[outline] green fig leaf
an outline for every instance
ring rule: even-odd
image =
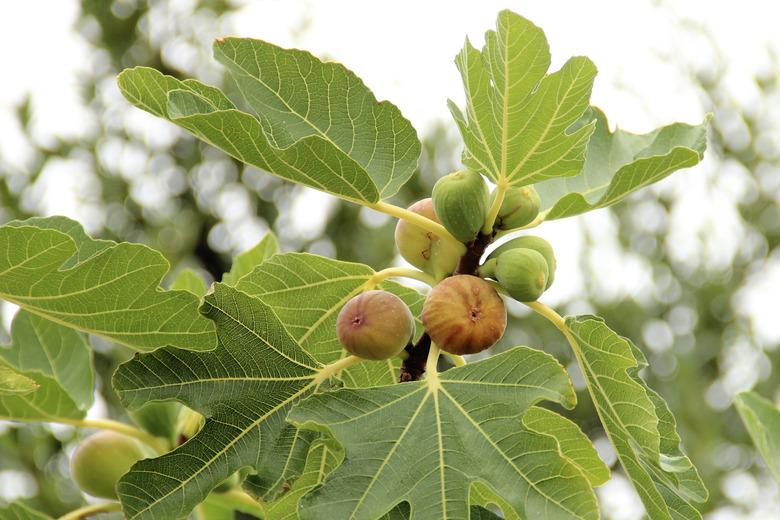
[[[187,442],[161,457],[140,461],[120,481],[117,488],[126,516],[131,519],[178,518],[186,516],[214,487],[243,467],[248,466],[273,478],[285,471],[287,436],[292,427],[283,420],[294,402],[314,390],[321,365],[301,348],[266,304],[224,284],[216,283],[213,291],[205,297],[200,311],[215,323],[220,345],[213,351],[197,352],[166,348],[143,354],[120,366],[114,376],[114,387],[123,403],[130,408],[135,408],[151,400],[177,400],[207,418],[201,430]]]
[[[510,504],[520,516],[529,520],[594,519],[599,517],[597,502],[590,484],[575,464],[562,455],[558,444],[552,436],[539,434],[523,427],[523,415],[536,403],[546,399],[572,408],[576,398],[565,370],[548,354],[525,347],[517,347],[488,359],[452,369],[422,381],[364,389],[345,389],[313,395],[293,407],[288,419],[299,426],[332,435],[345,449],[344,463],[327,477],[323,486],[312,491],[301,500],[300,516],[302,520],[328,517],[373,520],[403,501],[410,503],[412,519],[442,518],[469,519],[469,489],[474,482],[484,482]]]
[[[650,518],[662,520],[701,519],[701,515],[690,503],[706,501],[708,494],[692,463],[682,452],[674,418],[662,398],[639,377],[638,371],[648,365],[640,350],[627,339],[619,336],[607,327],[601,318],[590,316],[568,317],[565,322],[574,344],[575,352],[600,419],[622,465],[642,500]]]
[[[234,258],[230,272],[223,274],[222,282],[228,285],[235,286],[242,277],[249,273],[256,267],[275,254],[279,253],[279,245],[277,237],[272,231],[268,231],[260,241],[254,246],[248,250],[241,253]]]
[[[773,403],[753,392],[744,392],[737,396],[734,403],[755,446],[763,458],[770,472],[778,483],[780,483],[780,410]]]
[[[0,259],[0,297],[36,314],[69,327],[105,337],[138,350],[149,350],[165,345],[194,350],[206,350],[214,347],[216,340],[213,324],[197,313],[198,298],[184,291],[163,291],[158,285],[170,266],[161,254],[143,245],[90,239],[78,224],[64,217],[51,217],[12,222],[0,227],[0,249],[7,252]]]
[[[0,366],[13,371],[32,381],[36,387],[32,392],[9,394],[0,394],[0,420],[49,421],[66,422],[83,418],[93,401],[94,376],[91,349],[81,334],[73,330],[20,309],[14,318],[11,329],[11,345],[0,346]]]
[[[524,425],[531,430],[541,434],[546,434],[555,437],[559,444],[563,456],[576,465],[593,486],[600,486],[610,479],[610,471],[606,464],[602,461],[591,442],[575,423],[564,417],[550,410],[536,406],[532,408],[523,416]]]
[[[553,178],[577,175],[582,168],[588,140],[595,127],[590,123],[573,130],[569,128],[583,115],[588,106],[596,69],[587,57],[573,57],[558,71],[547,75],[550,64],[549,46],[542,30],[521,16],[506,10],[499,13],[496,31],[487,31],[483,51],[478,51],[468,40],[455,61],[464,83],[467,105],[464,113],[451,100],[448,104],[466,145],[461,159],[467,167],[488,176],[493,182],[521,186]]]
[[[52,520],[52,517],[35,510],[24,504],[19,502],[9,504],[9,505],[0,509],[0,520]]]
[[[119,87],[124,96],[137,107],[174,123],[239,160],[285,179],[363,204],[371,204],[393,195],[414,174],[421,149],[415,130],[395,106],[387,102],[378,102],[360,79],[340,64],[321,61],[305,51],[283,49],[258,40],[227,38],[215,42],[215,55],[230,71],[250,105],[258,112],[256,116],[240,111],[219,90],[192,80],[180,81],[150,68],[138,67],[123,71],[118,78]]]
[[[7,395],[21,395],[28,394],[36,390],[41,387],[35,381],[19,373],[10,367],[4,364],[0,364],[0,396]]]
[[[187,291],[201,298],[205,295],[208,289],[206,282],[202,276],[196,271],[190,268],[185,268],[179,272],[170,287],[170,290]]]
[[[350,299],[363,291],[376,272],[366,265],[335,260],[321,256],[304,253],[285,253],[273,256],[239,281],[237,288],[246,293],[261,299],[271,307],[300,345],[318,361],[324,364],[331,363],[348,355],[340,344],[336,334],[336,321],[339,311]],[[346,385],[354,387],[390,384],[397,382],[399,359],[392,359],[381,362],[363,363],[353,366],[342,372],[341,378]],[[416,318],[417,335],[422,333],[423,328],[419,318],[425,297],[417,291],[393,282],[384,281],[377,288],[392,292],[404,300]]]
[[[616,204],[633,192],[663,179],[679,169],[691,167],[700,162],[706,148],[708,118],[699,125],[677,123],[662,127],[646,134],[633,134],[619,129],[610,133],[606,117],[599,108],[592,107],[581,121],[596,121],[596,129],[590,140],[584,168],[574,177],[548,180],[535,186],[542,200],[542,210],[545,220],[553,220],[572,216]]]

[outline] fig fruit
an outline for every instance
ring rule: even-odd
[[[519,301],[527,302],[537,300],[545,290],[547,285],[548,269],[545,259],[539,252],[532,249],[522,248],[515,248],[501,253],[495,261],[494,274],[495,279],[506,289],[510,296]]]
[[[497,216],[494,228],[504,230],[509,230],[519,228],[531,223],[537,216],[539,212],[541,204],[540,198],[536,190],[531,186],[525,186],[523,187],[512,187],[507,190]],[[491,205],[495,197],[495,191],[491,194],[490,201]]]
[[[408,222],[400,219],[395,230],[395,241],[402,257],[414,266],[439,279],[451,274],[455,269],[459,261],[460,253],[456,244],[442,239],[433,233]],[[427,198],[419,201],[410,206],[408,210],[426,217],[440,224],[440,222],[436,215],[431,198]]]
[[[488,209],[488,186],[480,173],[462,170],[451,173],[439,179],[434,186],[432,193],[433,206],[436,215],[443,225],[455,238],[464,243],[472,242],[484,224]]]
[[[386,291],[370,290],[351,298],[341,310],[337,318],[337,335],[341,343],[348,352],[364,359],[382,360],[397,356],[413,337],[415,330],[414,317],[406,304],[397,296]]]
[[[544,239],[537,236],[527,235],[510,240],[503,244],[490,253],[487,259],[488,261],[492,259],[497,258],[503,253],[512,249],[525,248],[535,250],[543,256],[546,262],[548,270],[548,275],[545,289],[549,288],[553,282],[557,264],[552,246]]]
[[[120,478],[127,472],[135,462],[144,458],[153,457],[154,453],[142,443],[131,437],[114,432],[104,430],[89,436],[75,451],[70,462],[71,474],[77,485],[86,493],[92,496],[109,499],[116,499],[117,495],[115,487]]]
[[[422,317],[423,324],[432,341],[443,350],[457,355],[478,353],[495,344],[502,336],[506,327],[507,319],[506,309],[503,301],[494,288],[483,279],[469,275],[456,275],[445,279],[434,287],[425,300]]]

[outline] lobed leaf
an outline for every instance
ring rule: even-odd
[[[275,254],[279,253],[279,245],[277,237],[272,231],[268,231],[258,243],[248,250],[241,253],[234,258],[232,263],[231,270],[223,275],[222,282],[228,285],[235,286],[242,277],[248,274],[256,267]]]
[[[7,395],[28,394],[36,390],[41,387],[35,381],[19,373],[7,365],[0,364],[0,396]]]
[[[141,350],[150,350],[166,344],[185,349],[202,350],[213,348],[216,340],[212,323],[197,313],[198,299],[190,293],[179,291],[163,291],[158,285],[170,266],[161,254],[143,245],[90,239],[78,224],[64,217],[51,217],[12,222],[0,227],[0,249],[6,253],[0,257],[0,297],[36,314],[69,327],[106,337],[116,342]]]
[[[591,107],[582,122],[596,120],[596,128],[588,145],[587,159],[581,172],[573,177],[548,180],[535,186],[542,200],[542,212],[547,220],[560,219],[616,204],[635,191],[661,180],[675,171],[696,165],[702,159],[706,146],[708,117],[700,126],[677,123],[660,128],[646,134],[633,134],[619,129],[610,133],[606,117],[599,108]]]
[[[263,41],[245,38],[220,38],[214,44],[214,56],[227,68],[247,102],[257,114],[268,141],[277,149],[285,149],[306,138],[315,137],[328,144],[328,148],[352,158],[371,179],[379,192],[379,198],[384,199],[394,195],[416,170],[421,147],[415,131],[396,106],[386,101],[378,102],[372,93],[354,73],[339,63],[322,61],[306,51],[282,48]]]
[[[187,291],[193,294],[199,298],[202,298],[206,293],[208,289],[206,282],[200,274],[194,270],[189,268],[185,268],[179,272],[170,287],[171,290]]]
[[[559,445],[553,437],[536,433],[523,426],[522,417],[534,404],[546,399],[571,407],[576,399],[565,371],[550,355],[525,347],[518,347],[488,359],[450,370],[424,381],[364,389],[346,389],[313,395],[293,408],[288,419],[297,425],[331,434],[345,449],[344,463],[329,476],[323,486],[302,499],[300,514],[302,520],[329,517],[373,520],[403,501],[410,503],[411,519],[430,518],[466,519],[470,516],[469,489],[474,482],[482,482],[489,486],[526,519],[597,519],[599,515],[596,499],[589,483],[577,467],[560,454]]]
[[[50,516],[35,510],[20,502],[13,502],[2,508],[0,508],[0,520],[54,520]]]
[[[734,403],[751,438],[756,448],[763,458],[770,472],[778,483],[780,483],[780,410],[771,402],[753,392],[744,392],[737,396]]]
[[[579,316],[566,318],[566,325],[575,343],[574,347],[590,393],[604,428],[614,447],[621,463],[638,493],[651,519],[700,519],[701,515],[689,502],[704,502],[707,498],[707,492],[690,460],[682,453],[674,419],[662,398],[647,386],[637,373],[647,362],[641,352],[627,339],[619,336],[607,327],[601,318],[590,316]]]
[[[11,331],[11,345],[0,346],[0,366],[13,371],[32,381],[36,388],[30,392],[11,394],[0,394],[0,420],[50,421],[82,419],[93,402],[94,375],[90,347],[80,333],[20,309],[13,321]]]
[[[542,30],[521,16],[505,10],[499,13],[496,30],[486,32],[484,49],[479,51],[467,41],[455,61],[461,74],[466,94],[467,106],[464,114],[451,100],[448,104],[464,140],[463,163],[472,170],[485,174],[494,182],[507,181],[511,185],[521,186],[553,178],[577,175],[582,168],[588,140],[594,128],[590,123],[575,129],[570,128],[587,110],[596,68],[587,57],[573,57],[557,72],[547,74],[550,63],[549,47]]]
[[[285,417],[292,403],[313,391],[319,364],[296,343],[270,308],[262,302],[220,282],[205,298],[200,311],[216,324],[219,346],[211,352],[196,352],[165,348],[146,354],[137,354],[134,359],[120,366],[114,376],[114,386],[124,405],[135,408],[151,400],[176,400],[206,416],[205,424],[194,437],[171,452],[157,458],[140,461],[120,481],[117,488],[126,516],[132,519],[185,517],[216,486],[234,472],[246,466],[273,476],[282,474],[289,447],[285,435],[293,428],[285,423]]]
[[[300,345],[318,361],[324,364],[331,363],[347,355],[336,336],[336,321],[339,311],[348,300],[362,292],[376,272],[366,265],[335,260],[321,256],[303,253],[286,253],[273,256],[239,281],[237,288],[248,294],[259,298],[272,307],[287,329]],[[342,378],[348,386],[374,386],[396,382],[399,362],[395,359],[383,362],[361,363],[342,372]],[[417,291],[393,282],[384,282],[378,287],[395,293],[405,301],[417,318],[417,333],[422,334],[423,327],[419,321],[424,297]]]
[[[239,160],[288,180],[358,202],[373,203],[393,195],[414,173],[421,148],[416,132],[396,107],[388,102],[378,102],[360,79],[340,64],[322,62],[307,52],[280,48],[258,40],[227,38],[215,42],[215,56],[227,66],[249,103],[258,112],[257,117],[239,110],[217,89],[192,80],[181,81],[149,68],[139,67],[123,71],[118,78],[119,89],[129,101],[140,108],[174,123]]]

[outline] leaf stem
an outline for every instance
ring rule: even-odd
[[[354,355],[350,355],[350,356],[340,359],[319,369],[317,374],[313,381],[317,386],[331,377],[338,374],[341,371],[359,362],[364,361],[364,359]]]
[[[446,240],[457,246],[461,255],[465,252],[466,246],[449,233],[443,225],[428,218],[408,210],[383,201],[372,203],[368,203],[355,201],[377,211],[405,220],[417,226],[433,233],[443,240]]]
[[[492,234],[494,225],[509,186],[505,178],[498,181],[495,190],[495,197],[486,217],[486,219],[482,229],[482,233],[487,235]]]
[[[167,453],[170,449],[169,443],[165,440],[154,436],[147,432],[124,423],[107,419],[77,419],[57,418],[54,422],[70,425],[81,428],[89,428],[109,430],[129,436],[137,439],[151,447],[156,451],[161,454]]]
[[[418,280],[432,287],[437,283],[436,279],[424,272],[416,269],[403,267],[390,267],[377,272],[370,278],[366,284],[367,291],[368,290],[372,289],[387,279],[393,277],[404,277]]]
[[[121,511],[121,504],[117,502],[106,502],[108,503],[92,504],[76,509],[58,518],[58,520],[79,520],[98,513],[116,511]]]
[[[426,381],[430,390],[433,391],[437,390],[441,385],[437,368],[437,364],[440,353],[440,349],[435,343],[431,342],[427,360],[426,363]]]

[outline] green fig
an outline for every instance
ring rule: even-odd
[[[506,327],[507,319],[506,309],[503,300],[489,283],[479,277],[468,275],[456,275],[445,279],[434,287],[427,297],[423,307],[422,320],[426,331],[433,342],[443,350],[457,355],[478,353],[492,346],[502,337]]]
[[[179,433],[179,445],[196,435],[204,425],[205,419],[203,415],[187,407],[182,407],[178,419],[178,424],[177,429]]]
[[[73,454],[70,463],[72,477],[81,490],[92,496],[109,499],[116,499],[117,495],[115,487],[120,478],[127,473],[133,464],[142,459],[156,456],[152,451],[139,441],[131,437],[111,431],[104,430],[93,434],[83,441]]]
[[[527,235],[510,240],[501,245],[489,254],[487,260],[495,259],[503,253],[512,249],[521,248],[525,248],[535,250],[543,256],[546,262],[548,269],[548,274],[547,283],[545,289],[549,288],[553,282],[557,264],[552,246],[544,239],[537,236]]]
[[[507,230],[516,229],[530,224],[537,216],[539,212],[541,204],[540,198],[536,190],[531,186],[525,186],[521,187],[510,187],[506,192],[494,225],[494,229]],[[490,204],[495,200],[496,192],[494,190],[490,197]]]
[[[136,410],[130,411],[130,415],[137,424],[153,435],[170,440],[174,440],[177,433],[178,419],[182,406],[176,402],[168,401],[170,402],[151,402],[147,403]]]
[[[415,330],[414,317],[406,304],[397,296],[386,291],[372,290],[358,295],[349,300],[341,310],[337,318],[336,329],[339,340],[346,350],[352,354],[365,359],[382,360],[396,356],[405,348],[414,335]]]
[[[439,179],[434,186],[432,193],[432,199],[435,213],[443,225],[455,238],[464,243],[472,242],[484,224],[488,210],[488,187],[482,175],[476,172],[462,170],[447,175]]]
[[[514,299],[524,302],[535,301],[541,296],[547,285],[548,271],[547,264],[543,256],[536,250],[524,248],[515,248],[502,253],[495,259],[494,276],[499,283]]]
[[[444,240],[433,233],[408,222],[400,219],[395,230],[395,241],[400,253],[404,259],[414,266],[439,279],[443,278],[453,272],[457,266],[460,258],[460,252],[457,244],[450,240]],[[410,206],[408,210],[440,223],[436,215],[431,198],[427,198],[419,201]]]

